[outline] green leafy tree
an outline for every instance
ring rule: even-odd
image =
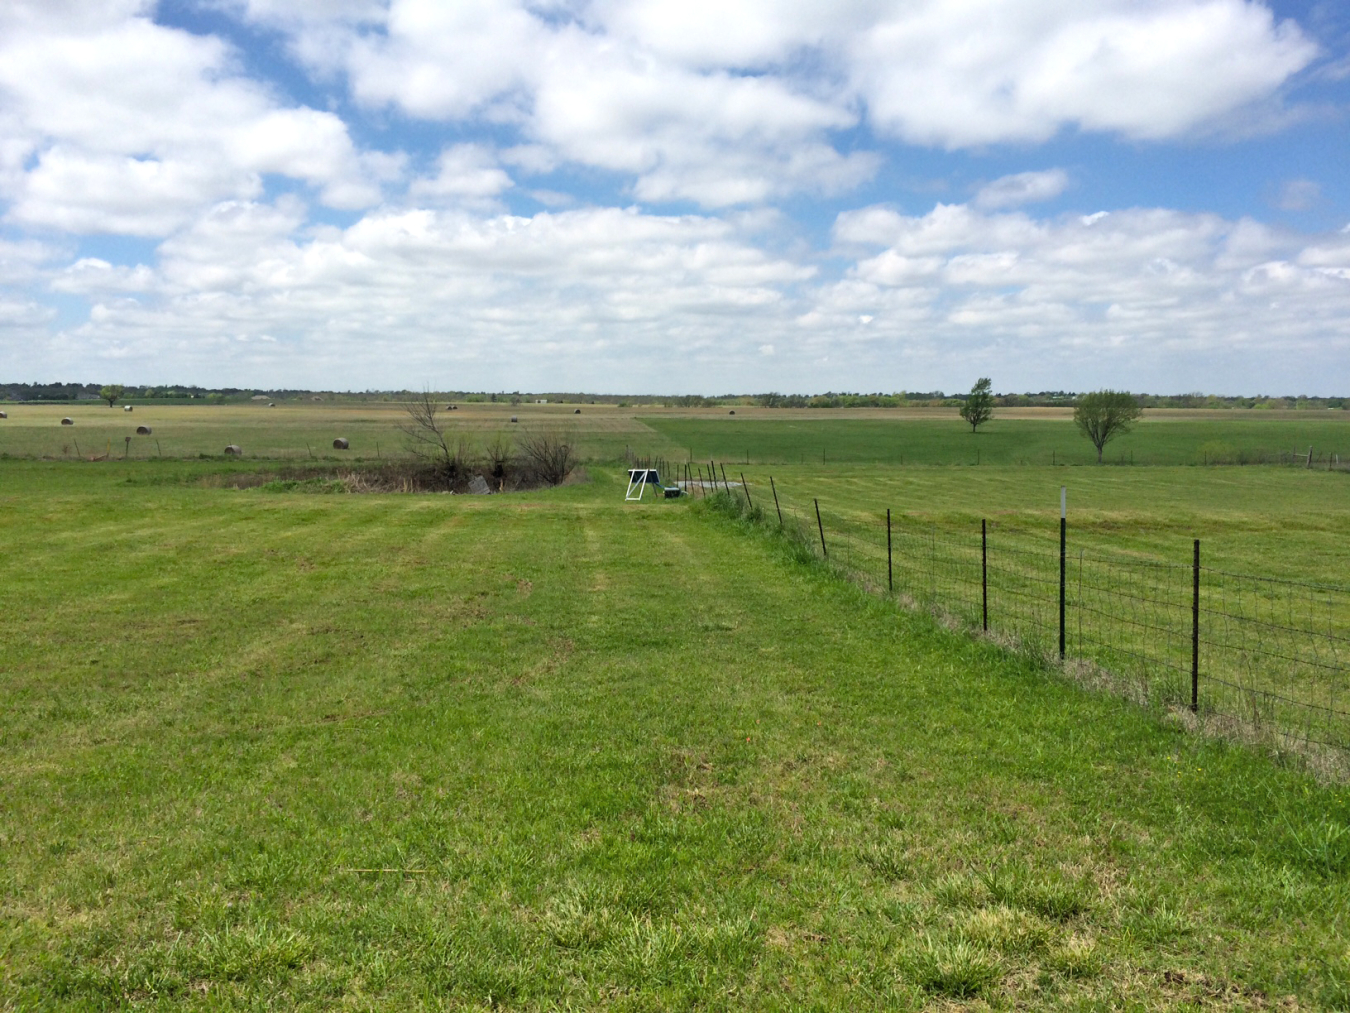
[[[99,394],[101,398],[107,401],[110,408],[113,407],[116,401],[122,398],[125,392],[125,386],[118,384],[111,384],[101,387]]]
[[[972,433],[976,432],[979,426],[992,418],[994,401],[991,389],[991,378],[984,377],[978,379],[960,409],[960,416],[972,426]]]
[[[1074,411],[1074,422],[1080,430],[1096,447],[1100,464],[1104,446],[1115,437],[1129,432],[1134,422],[1140,417],[1142,410],[1136,398],[1128,392],[1105,389],[1085,394],[1078,399]]]

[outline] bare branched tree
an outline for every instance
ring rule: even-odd
[[[510,437],[504,434],[499,434],[487,445],[485,455],[493,479],[496,483],[499,491],[503,489],[507,472],[514,457],[514,448]]]
[[[519,440],[521,455],[538,480],[551,485],[560,485],[570,472],[575,463],[574,449],[558,431],[536,431],[523,434]]]
[[[405,406],[407,419],[397,427],[404,433],[408,449],[411,454],[431,466],[438,478],[445,483],[447,489],[451,489],[460,469],[465,449],[462,440],[453,446],[445,422],[440,418],[441,404],[426,391],[414,396]]]

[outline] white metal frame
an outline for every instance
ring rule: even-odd
[[[641,501],[647,484],[648,469],[630,469],[630,480],[624,501]]]

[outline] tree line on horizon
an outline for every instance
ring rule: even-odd
[[[972,394],[940,391],[899,391],[890,393],[828,392],[813,394],[784,394],[780,393],[701,395],[599,394],[582,392],[462,391],[431,392],[438,398],[466,402],[508,402],[512,404],[541,400],[553,403],[697,408],[746,405],[769,408],[964,407]],[[56,382],[48,383],[0,383],[0,400],[15,402],[99,401],[103,387],[120,386],[122,401],[199,401],[222,403],[260,397],[281,401],[321,396],[346,400],[404,402],[425,392],[409,390],[368,390],[359,392],[278,388],[203,387],[194,385],[112,385],[96,383]],[[1350,398],[1297,395],[1231,396],[1195,392],[1166,395],[1143,393],[1133,395],[1141,408],[1277,409],[1342,409],[1350,405]],[[1073,407],[1086,392],[1054,391],[994,393],[986,390],[993,408],[1040,407]]]

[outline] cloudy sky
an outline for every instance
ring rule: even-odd
[[[1000,390],[1123,388],[1163,392],[1350,394],[1350,8],[1337,0],[577,0],[7,0],[0,8],[0,379],[199,383],[204,385],[676,392],[966,389],[982,374]]]

